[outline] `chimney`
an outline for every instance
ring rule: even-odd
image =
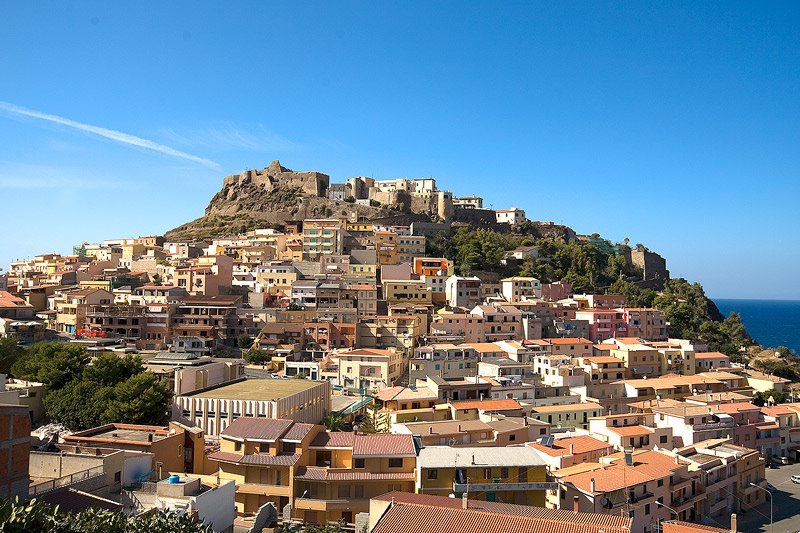
[[[731,533],[738,533],[737,524],[737,517],[736,513],[732,513],[731,516]]]
[[[577,495],[573,497],[573,511],[577,513],[578,511],[579,513],[579,498]]]
[[[596,479],[592,478],[590,480],[590,489],[593,494],[595,491],[595,480]]]
[[[466,493],[464,493],[462,497],[462,509],[468,509],[468,494]]]

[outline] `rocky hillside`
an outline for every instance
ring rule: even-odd
[[[278,161],[274,161],[262,170],[249,170],[237,175],[224,177],[222,189],[214,195],[206,209],[204,216],[168,231],[165,235],[166,240],[190,241],[234,234],[260,227],[280,226],[288,221],[314,218],[359,216],[374,219],[390,217],[395,213],[389,209],[366,206],[327,199],[325,195],[328,185],[328,176],[318,172],[296,172],[281,166]]]

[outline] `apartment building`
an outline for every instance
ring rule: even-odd
[[[272,420],[253,418],[240,418],[228,427],[220,437],[220,450],[210,457],[220,462],[220,478],[236,480],[236,507],[239,512],[253,512],[270,500],[281,510],[290,504],[293,518],[312,524],[343,520],[352,524],[356,513],[368,511],[370,498],[389,490],[413,490],[416,462],[416,452],[410,435],[363,435],[341,432],[327,432],[320,425],[295,423],[290,420]]]
[[[659,521],[671,518],[676,514],[679,520],[697,521],[705,508],[705,493],[697,474],[689,471],[689,462],[657,451],[635,451],[629,456],[630,466],[626,464],[626,458],[619,454],[604,459],[602,463],[586,463],[555,472],[560,489],[549,494],[549,504],[562,509],[572,509],[578,512],[598,512],[617,516],[624,513],[632,519],[632,532],[655,533]]]
[[[393,386],[404,370],[404,362],[402,353],[395,350],[372,349],[362,348],[336,351],[331,353],[331,359],[338,362],[338,369],[337,384],[349,388],[355,388],[373,391],[379,391],[385,388]]]
[[[0,338],[12,336],[25,343],[31,343],[44,339],[46,324],[36,317],[34,306],[23,299],[3,290],[0,290]]]
[[[471,310],[471,314],[479,316],[483,318],[484,326],[484,334],[487,342],[494,342],[504,340],[514,340],[522,338],[522,315],[520,311],[511,305],[480,305],[476,306]]]
[[[578,320],[586,320],[589,325],[589,339],[593,342],[600,342],[617,337],[625,337],[629,336],[628,329],[628,324],[622,313],[615,309],[603,308],[585,308],[576,310],[575,317]]]
[[[478,375],[479,365],[479,357],[472,346],[443,343],[438,343],[421,347],[417,347],[414,351],[413,357],[409,360],[409,383],[413,384],[418,380],[424,380],[429,376],[439,376],[446,379]]]
[[[317,260],[321,255],[330,254],[341,255],[343,252],[344,230],[342,226],[342,222],[337,219],[308,219],[303,222],[302,242],[303,260]]]
[[[501,292],[506,301],[512,303],[540,298],[542,293],[540,280],[530,277],[515,276],[507,278],[501,280]]]
[[[171,331],[170,337],[189,337],[193,336],[208,340],[211,347],[217,344],[233,346],[238,336],[244,333],[249,333],[252,328],[252,319],[238,313],[241,300],[241,296],[196,296],[186,296],[176,307],[170,318]]]
[[[380,316],[366,317],[357,323],[357,332],[358,338],[356,346],[363,348],[390,349],[392,348],[408,356],[412,353],[418,339],[423,333],[420,316],[406,316],[394,315],[392,316]]]
[[[484,321],[484,317],[478,314],[464,313],[439,313],[434,315],[431,322],[429,339],[433,342],[478,343],[485,343],[486,339]]]
[[[447,304],[452,307],[460,307],[470,309],[478,305],[482,301],[481,286],[481,279],[474,276],[470,277],[457,276],[453,275],[446,278],[445,285],[445,292]]]
[[[645,339],[652,341],[666,341],[668,338],[667,325],[665,315],[660,310],[653,308],[619,308],[616,310],[622,312],[622,319],[627,323],[628,335]]]
[[[425,284],[424,280],[385,280],[382,282],[383,294],[383,298],[390,306],[396,304],[409,304],[430,305],[432,302],[432,289]]]
[[[77,330],[82,328],[86,318],[85,314],[89,305],[109,305],[113,302],[114,296],[110,291],[102,289],[90,288],[66,292],[59,296],[53,298],[54,308],[56,312],[56,321],[55,323],[56,331],[60,333],[75,334]]]
[[[468,492],[473,498],[509,503],[539,506],[544,506],[545,496],[543,485],[546,480],[546,465],[536,452],[527,447],[467,447],[427,446],[419,450],[416,489],[418,493],[446,496],[452,492],[458,497]]]
[[[589,432],[614,447],[615,450],[624,451],[632,448],[641,449],[652,449],[656,447],[670,449],[674,446],[672,427],[666,426],[655,426],[654,419],[657,414],[627,413],[594,417],[589,420]]]

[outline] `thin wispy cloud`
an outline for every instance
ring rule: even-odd
[[[165,129],[160,132],[162,136],[170,141],[183,146],[190,146],[208,149],[239,149],[263,152],[283,152],[300,150],[301,146],[293,141],[268,130],[262,125],[258,125],[252,128],[244,129],[233,124],[228,123],[187,132]]]
[[[85,191],[108,190],[119,190],[128,188],[129,184],[123,180],[110,180],[105,176],[83,169],[73,169],[62,166],[56,166],[32,164],[23,164],[12,162],[0,161],[0,190],[6,190],[33,191],[37,190],[48,191]]]
[[[221,166],[214,161],[190,154],[156,142],[126,133],[101,127],[83,123],[59,116],[29,109],[10,103],[0,101],[0,110],[20,116],[35,118],[62,125],[78,130],[97,135],[117,142],[150,150],[174,157],[185,159],[212,168],[216,169]]]

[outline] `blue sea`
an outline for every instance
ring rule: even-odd
[[[731,311],[739,313],[750,335],[762,346],[771,347],[786,346],[796,353],[800,353],[800,301],[794,300],[751,300],[729,299],[713,299],[722,313],[726,317]]]

